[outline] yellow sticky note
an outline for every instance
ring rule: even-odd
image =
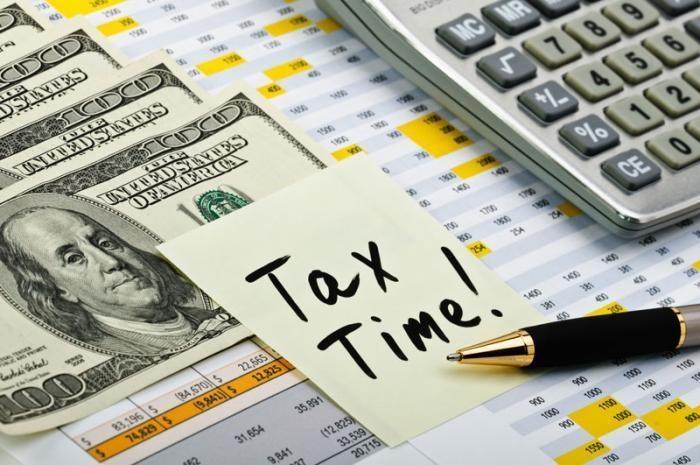
[[[48,3],[61,13],[64,17],[69,18],[80,14],[85,15],[104,9],[111,7],[123,2],[125,0],[48,0]]]
[[[266,70],[265,73],[271,80],[280,80],[311,69],[313,68],[304,58],[297,58]]]
[[[138,22],[135,21],[132,17],[128,16],[124,16],[108,22],[101,24],[96,28],[106,36],[111,36],[134,28],[138,26]]]
[[[404,124],[398,127],[398,130],[431,155],[435,157],[441,157],[457,150],[471,145],[473,141],[438,114],[433,112]]]
[[[351,415],[390,446],[401,443],[528,379],[526,371],[497,367],[472,367],[446,362],[445,356],[459,347],[541,321],[542,317],[413,201],[365,156],[357,155],[206,226],[161,246],[159,250],[211,297],[294,364]]]

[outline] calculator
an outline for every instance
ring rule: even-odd
[[[700,212],[700,0],[626,0],[604,1],[554,0],[318,0],[319,5],[353,32],[424,91],[611,231],[626,237],[638,236],[684,220]]]

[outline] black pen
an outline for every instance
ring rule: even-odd
[[[700,304],[685,306],[659,308],[572,319],[548,323],[521,329],[500,337],[462,348],[447,356],[447,360],[465,364],[502,365],[520,367],[546,367],[588,363],[609,359],[630,357],[649,353],[664,352],[684,347],[700,345]]]

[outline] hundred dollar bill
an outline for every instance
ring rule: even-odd
[[[218,96],[221,103],[184,125],[150,137],[116,152],[97,150],[88,158],[77,158],[65,163],[60,170],[47,171],[0,190],[0,357],[0,432],[12,434],[28,433],[53,427],[87,415],[250,335],[247,330],[157,255],[154,246],[220,217],[323,168],[330,161],[305,134],[298,132],[249,90],[232,89]],[[212,244],[212,247],[252,247],[231,237],[228,244]]]
[[[30,51],[0,65],[0,134],[27,123],[44,114],[50,113],[69,105],[85,97],[84,91],[101,82],[105,84],[111,80],[115,72],[122,68],[128,63],[128,59],[120,52],[113,50],[100,33],[83,21],[72,21],[64,27],[45,32],[38,36],[43,40]]]
[[[0,136],[0,189],[26,177],[61,166],[66,160],[87,155],[109,144],[109,151],[118,150],[157,132],[161,132],[185,121],[201,111],[208,94],[182,72],[180,67],[163,52],[159,52],[132,64],[122,70],[115,83],[96,91],[92,90],[84,92],[89,96],[73,104]]]
[[[42,18],[33,6],[29,3],[23,0],[0,1],[0,65],[9,53],[18,49],[28,49],[31,41],[38,39],[37,35],[47,28],[47,21]]]

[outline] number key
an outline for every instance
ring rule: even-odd
[[[597,12],[593,12],[582,16],[565,24],[563,28],[570,35],[582,45],[587,51],[596,51],[617,42],[620,38],[621,34],[620,29],[612,22]]]
[[[576,60],[581,57],[581,48],[576,41],[558,29],[551,29],[528,39],[523,43],[523,47],[537,59],[550,69],[556,68],[568,63]]]
[[[700,93],[680,78],[676,78],[661,82],[651,87],[644,92],[644,95],[658,107],[667,115],[674,118],[682,116],[700,107]]]
[[[631,96],[618,101],[606,108],[605,113],[613,122],[619,126],[626,132],[631,135],[639,135],[662,125],[664,121],[662,113],[658,110],[648,101],[640,96]]]
[[[700,54],[700,46],[692,39],[677,28],[671,28],[666,31],[646,39],[642,42],[644,46],[660,59],[664,64],[670,67],[678,66],[695,58]]]
[[[604,62],[627,82],[630,84],[637,84],[656,76],[662,72],[662,65],[660,61],[643,48],[637,45],[633,45],[618,50],[604,58]]]
[[[700,143],[680,128],[660,134],[648,141],[646,145],[651,152],[669,166],[674,169],[680,169],[700,159]]]
[[[615,23],[627,34],[631,35],[636,34],[657,24],[658,24],[659,12],[651,7],[646,0],[621,0],[611,5],[607,6],[602,10],[603,14]]]
[[[578,67],[564,75],[564,81],[583,97],[590,102],[596,102],[619,92],[623,91],[623,81],[613,72],[608,67],[598,62],[594,62],[589,64]]]

